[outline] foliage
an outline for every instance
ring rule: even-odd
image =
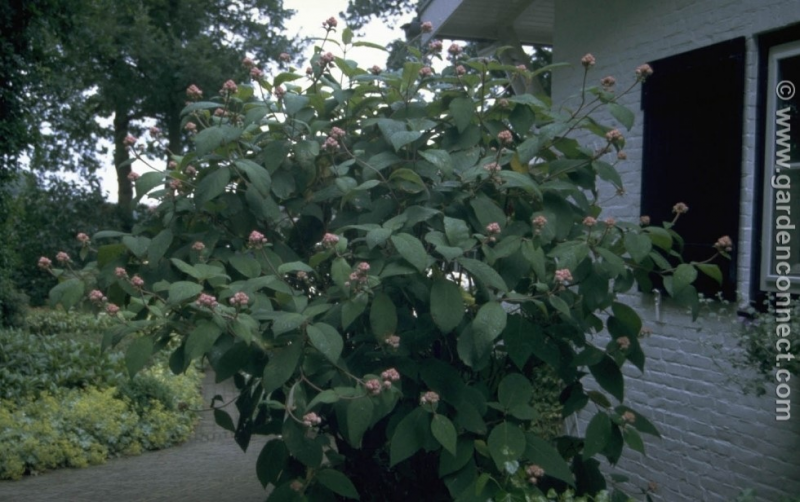
[[[40,306],[46,303],[49,289],[54,285],[51,277],[36,265],[39,256],[53,256],[61,250],[77,258],[83,245],[76,239],[77,233],[93,234],[101,228],[120,229],[123,221],[118,217],[112,204],[107,203],[99,188],[85,188],[77,183],[54,178],[46,182],[29,173],[18,175],[14,184],[3,189],[14,199],[10,204],[8,216],[2,224],[5,238],[0,245],[9,255],[13,254],[13,260],[15,264],[8,273],[9,278],[30,297],[32,305]]]
[[[112,324],[111,319],[106,316],[97,316],[87,313],[66,312],[61,310],[53,310],[45,308],[30,309],[26,316],[26,331],[41,336],[58,336],[63,339],[84,341],[95,343],[102,339],[102,332]]]
[[[0,273],[0,328],[5,327],[19,328],[25,326],[25,320],[29,299],[23,292],[19,291],[14,283],[7,277]]]
[[[667,292],[696,314],[700,304],[693,283],[699,272],[720,276],[716,267],[684,262],[673,268],[661,253],[678,256],[683,243],[667,221],[662,227],[623,222],[601,214],[598,183],[609,183],[621,194],[624,187],[615,166],[624,159],[622,134],[590,116],[602,108],[628,129],[634,115],[616,102],[621,95],[608,88],[584,88],[577,108],[558,107],[531,95],[502,97],[509,80],[491,73],[507,70],[527,80],[534,73],[485,58],[471,59],[455,52],[441,75],[421,61],[437,55],[415,52],[400,72],[367,71],[343,56],[354,43],[351,31],[328,23],[324,43],[342,48],[341,58],[319,47],[306,77],[289,72],[259,80],[266,93],[242,83],[216,99],[188,104],[183,115],[198,127],[192,151],[174,158],[176,169],[144,175],[136,182],[137,198],[149,193],[162,201],[149,218],[127,234],[105,232],[93,235],[98,257],[81,268],[74,261],[49,269],[60,280],[50,299],[67,309],[87,300],[120,319],[104,336],[111,345],[134,333],[142,333],[127,347],[126,364],[133,374],[161,347],[171,346],[170,367],[180,373],[196,359],[207,356],[220,381],[232,377],[240,391],[238,425],[221,409],[214,414],[246,449],[253,433],[277,435],[263,449],[255,469],[262,483],[275,485],[270,500],[328,500],[333,497],[404,500],[519,500],[554,489],[589,496],[607,488],[596,455],[616,464],[625,446],[644,452],[643,434],[659,435],[654,426],[625,402],[623,363],[644,369],[640,315],[616,298],[656,272],[663,274]],[[544,438],[530,426],[538,417],[532,401],[546,386],[559,394],[562,416],[568,418],[591,403],[597,408],[584,437]],[[601,149],[583,147],[576,137],[600,137]],[[607,329],[612,340],[596,346],[594,334]],[[559,379],[542,379],[544,365]],[[100,244],[110,237],[122,243]]]
[[[780,362],[780,368],[789,371],[793,377],[800,376],[800,348],[795,344],[782,343],[780,333],[800,333],[800,301],[788,296],[782,300],[769,295],[760,307],[750,306],[740,311],[737,303],[726,300],[719,295],[716,299],[702,298],[704,317],[724,323],[735,319],[730,331],[736,342],[736,348],[731,350],[729,340],[722,342],[709,342],[713,349],[723,354],[723,358],[715,362],[725,374],[745,391],[760,396],[766,394],[768,386],[775,385],[776,362]]]
[[[103,462],[107,457],[123,454],[137,454],[144,450],[163,448],[186,440],[193,429],[195,410],[202,404],[198,388],[201,375],[191,367],[186,375],[172,375],[163,363],[148,367],[131,380],[120,352],[101,353],[97,322],[93,325],[89,316],[78,316],[71,322],[62,315],[37,312],[29,327],[46,326],[47,334],[17,330],[0,330],[0,474],[0,479],[18,479],[27,472],[33,473],[62,466],[80,467]],[[68,330],[81,327],[94,330],[95,340]]]

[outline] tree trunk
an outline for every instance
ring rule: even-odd
[[[171,155],[180,155],[182,150],[182,142],[181,119],[180,115],[181,105],[180,104],[171,106],[166,115],[167,135],[169,156],[168,154],[167,162],[168,164]]]
[[[118,106],[115,111],[114,124],[114,163],[116,171],[118,183],[118,211],[127,230],[129,230],[133,222],[133,192],[132,183],[128,176],[131,172],[131,165],[127,162],[129,159],[127,148],[125,144],[125,139],[128,134],[128,128],[130,121],[127,110],[122,107]]]

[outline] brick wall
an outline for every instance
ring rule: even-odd
[[[734,349],[731,334],[738,320],[733,314],[716,321],[710,316],[693,324],[683,310],[663,304],[660,323],[655,318],[654,297],[633,295],[624,299],[640,313],[654,334],[642,342],[648,359],[643,376],[629,364],[625,371],[628,376],[626,404],[650,417],[662,431],[663,439],[646,438],[646,457],[627,449],[618,467],[609,470],[629,475],[636,485],[645,486],[650,480],[659,484],[657,498],[667,502],[690,501],[731,501],[744,488],[757,489],[761,501],[778,501],[782,495],[800,495],[800,385],[793,381],[794,414],[790,421],[776,422],[774,393],[761,398],[746,395],[729,378],[733,374],[717,346],[722,345],[724,353]],[[596,80],[607,75],[616,76],[620,88],[633,80],[633,70],[640,64],[745,35],[747,42],[745,132],[743,152],[738,290],[749,291],[752,239],[754,205],[756,138],[757,49],[754,35],[800,21],[800,6],[793,0],[622,1],[556,0],[554,62],[573,62],[573,68],[557,71],[554,76],[554,103],[562,103],[579,89],[582,73],[579,59],[589,51],[598,59],[591,75]],[[642,133],[639,91],[627,95],[622,102],[637,113],[637,122],[632,131],[625,132],[628,160],[620,169],[628,193],[622,198],[614,198],[605,210],[611,215],[631,221],[638,221],[641,178]],[[600,200],[613,195],[610,189]],[[585,421],[578,425],[583,432]]]

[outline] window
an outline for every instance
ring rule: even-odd
[[[763,187],[762,199],[760,288],[764,291],[775,291],[800,293],[800,94],[795,93],[795,86],[800,86],[800,40],[788,43],[769,47],[767,57],[766,109],[764,142]]]
[[[703,261],[714,255],[714,243],[721,236],[728,235],[737,246],[739,242],[744,95],[744,62],[745,46],[743,37],[651,62],[654,73],[644,84],[642,90],[642,107],[644,115],[641,214],[650,216],[653,225],[673,219],[672,207],[680,201],[689,206],[689,212],[680,217],[675,229],[685,240],[683,256],[688,261]],[[697,290],[709,297],[721,292],[727,299],[734,299],[736,294],[736,269],[737,248],[733,248],[732,261],[718,257],[713,263],[719,266],[723,275],[723,286],[701,273],[695,283]]]

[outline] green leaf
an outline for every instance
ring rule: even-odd
[[[133,341],[126,351],[125,362],[130,378],[132,378],[145,366],[153,352],[153,341],[151,337],[147,336],[141,336]]]
[[[467,97],[457,97],[450,102],[449,109],[459,133],[463,132],[471,122],[473,117],[475,116],[475,106],[472,100]]]
[[[397,315],[396,308],[390,297],[381,291],[375,297],[372,303],[370,314],[370,322],[372,330],[374,336],[381,340],[385,339],[387,336],[395,333],[397,328]]]
[[[364,311],[366,308],[366,304],[360,301],[348,300],[342,306],[342,329],[346,330]]]
[[[282,312],[275,319],[272,326],[272,332],[277,337],[297,329],[305,323],[308,319],[306,315],[294,312]]]
[[[244,276],[248,278],[254,278],[261,275],[261,266],[257,259],[248,255],[237,254],[230,257],[229,262],[232,267]]]
[[[417,152],[423,157],[436,167],[441,170],[444,174],[449,175],[453,173],[453,163],[449,154],[444,150],[431,149],[431,150]]]
[[[417,407],[401,420],[395,430],[390,443],[390,467],[393,467],[400,462],[410,457],[424,446],[426,433],[430,428],[428,421],[428,412],[421,407]]]
[[[508,288],[501,276],[491,267],[482,261],[462,257],[457,259],[457,260],[472,276],[484,284],[485,286],[493,288],[503,292],[508,292]]]
[[[570,306],[562,299],[559,297],[554,295],[547,298],[548,301],[557,311],[566,316],[569,317],[571,316]]]
[[[400,131],[392,134],[390,140],[392,144],[396,151],[398,151],[404,146],[413,142],[422,137],[422,132],[416,131]]]
[[[271,185],[271,178],[269,172],[266,168],[261,166],[250,160],[244,159],[234,161],[237,168],[246,174],[248,179],[254,188],[258,190],[263,197],[269,196]]]
[[[502,472],[505,470],[505,464],[519,459],[525,451],[526,441],[525,435],[517,425],[507,422],[503,422],[492,429],[489,435],[487,443],[492,457],[498,470]]]
[[[635,116],[633,112],[627,108],[616,103],[608,103],[607,107],[612,116],[621,124],[628,130],[630,131],[633,126]]]
[[[520,188],[540,199],[542,195],[538,185],[536,183],[529,175],[512,171],[504,170],[499,173],[499,177],[504,181],[503,186],[504,189],[513,188]]]
[[[456,451],[455,455],[450,454],[447,450],[441,451],[438,472],[439,477],[442,478],[447,475],[456,472],[465,466],[473,456],[474,452],[474,442],[467,438],[463,437],[458,439],[456,447]]]
[[[449,217],[445,216],[443,220],[448,243],[452,246],[467,250],[471,249],[476,241],[470,236],[470,230],[467,224],[464,220]]]
[[[636,263],[641,263],[649,254],[652,248],[652,241],[645,235],[632,232],[627,232],[624,239],[625,248]]]
[[[449,419],[443,415],[438,414],[434,414],[431,424],[431,431],[434,437],[443,447],[447,451],[453,455],[456,456],[457,433],[455,427]]]
[[[406,168],[401,168],[396,170],[389,176],[389,180],[395,182],[405,191],[412,193],[417,193],[423,191],[425,188],[425,184],[421,177],[417,173],[410,169]]]
[[[303,353],[303,344],[301,340],[296,339],[289,342],[289,344],[280,348],[274,349],[268,362],[264,370],[262,384],[264,393],[268,394],[279,388],[292,377]]]
[[[347,498],[359,500],[359,494],[352,482],[342,473],[333,469],[323,469],[317,473],[316,478],[319,483],[337,494]]]
[[[431,314],[436,325],[444,334],[448,333],[457,327],[463,318],[465,313],[465,307],[461,293],[461,289],[457,284],[445,279],[438,279],[432,283],[430,298],[430,304]]]
[[[472,323],[475,348],[479,359],[491,351],[494,341],[502,332],[505,329],[507,321],[507,313],[499,302],[492,301],[486,303],[481,307]]]
[[[148,254],[148,260],[151,266],[155,266],[161,259],[169,248],[173,240],[173,232],[169,229],[164,229],[151,240],[149,246],[147,254]]]
[[[277,270],[279,274],[285,274],[293,272],[301,271],[309,273],[313,273],[314,271],[311,267],[304,263],[299,261],[285,263],[279,266]]]
[[[200,206],[212,200],[223,193],[230,180],[230,170],[226,167],[217,167],[214,171],[202,178],[198,184],[195,194],[196,205]]]
[[[386,48],[386,47],[383,46],[375,43],[364,41],[357,41],[353,43],[354,48],[355,47],[367,47],[384,51],[384,52],[388,52]]]
[[[599,363],[589,366],[589,370],[601,387],[621,402],[624,397],[624,378],[616,362],[610,357],[606,355]]]
[[[636,418],[632,425],[635,429],[636,428],[639,432],[652,435],[656,437],[661,437],[661,436],[656,427],[647,419],[627,406],[622,405],[615,407],[615,412],[620,415],[623,415],[626,411],[634,414]]]
[[[383,245],[389,238],[392,234],[392,230],[383,228],[378,228],[369,231],[366,235],[366,241],[369,248],[372,249],[377,246]]]
[[[476,216],[482,227],[480,231],[485,232],[484,228],[491,223],[498,223],[503,229],[505,226],[505,214],[501,208],[490,198],[482,196],[474,199],[470,202],[470,205],[474,211]]]
[[[138,258],[143,259],[147,253],[148,246],[150,245],[151,241],[150,239],[142,236],[124,236],[122,240],[123,244]]]
[[[260,453],[256,465],[256,470],[257,476],[263,487],[268,485],[277,483],[282,472],[285,468],[289,453],[284,442],[278,439],[272,439],[265,444]]]
[[[362,397],[351,400],[347,405],[346,417],[347,423],[347,433],[350,444],[355,448],[361,448],[362,440],[364,434],[371,424],[374,408],[374,404],[369,397]]]
[[[307,412],[314,408],[317,404],[321,403],[326,404],[331,404],[339,401],[340,397],[333,389],[326,389],[318,394],[307,404],[306,408]]]
[[[194,328],[190,332],[184,347],[185,356],[189,361],[200,357],[212,348],[215,342],[222,332],[221,328],[212,322],[205,320],[200,320]]]
[[[213,151],[218,147],[236,140],[242,134],[242,129],[228,125],[223,126],[214,126],[206,128],[199,132],[194,138],[197,155],[201,157]]]
[[[672,294],[673,296],[677,296],[697,278],[697,271],[693,265],[687,264],[682,264],[678,266],[673,275]]]
[[[154,188],[164,183],[165,177],[165,173],[161,172],[148,172],[143,174],[135,181],[136,193],[136,197],[135,201],[137,202]],[[95,238],[99,238],[96,235]]]
[[[390,237],[391,241],[397,251],[404,259],[422,273],[426,269],[429,257],[426,252],[424,247],[418,239],[407,233],[401,233]]]
[[[73,278],[60,283],[50,290],[49,295],[51,309],[60,304],[67,312],[82,299],[84,292],[85,285],[81,280]]]
[[[560,480],[574,487],[575,483],[574,476],[568,465],[556,449],[552,447],[549,443],[531,433],[526,433],[526,444],[527,446],[525,456],[527,460],[540,466],[544,470],[546,475]]]
[[[612,429],[613,425],[608,415],[603,412],[597,412],[588,425],[586,431],[586,436],[582,456],[585,461],[603,450],[607,444],[611,439]]]
[[[622,431],[623,437],[625,442],[630,448],[643,454],[645,454],[645,450],[643,441],[637,430],[634,428],[629,426],[625,426]]]
[[[718,265],[711,264],[693,263],[694,266],[701,272],[715,280],[721,286],[723,278],[722,273]]]
[[[176,304],[197,296],[203,291],[202,285],[196,283],[185,281],[179,281],[170,285],[168,292],[168,299],[171,304]]]
[[[307,326],[307,334],[312,345],[329,360],[334,363],[338,363],[344,344],[342,337],[334,327],[323,323]]]
[[[297,114],[301,110],[307,106],[309,102],[309,97],[300,95],[293,93],[286,93],[283,99],[284,101],[284,107],[286,114],[292,116]]]
[[[345,28],[342,32],[341,39],[344,44],[349,44],[352,42],[353,38],[353,31],[349,28]]]
[[[673,242],[672,236],[670,234],[666,229],[659,227],[649,226],[644,228],[645,231],[653,244],[667,251],[671,249]]]
[[[312,438],[307,437],[305,428],[293,420],[289,419],[284,422],[282,430],[282,437],[290,454],[307,467],[316,468],[320,466],[322,462],[323,456],[322,446]]]
[[[508,410],[519,404],[529,404],[533,391],[533,387],[528,378],[518,373],[511,373],[504,377],[498,387],[498,400],[503,407]]]
[[[614,166],[608,163],[600,161],[593,161],[592,166],[596,171],[600,179],[610,182],[616,187],[621,188],[623,187],[623,182],[618,172]]]

